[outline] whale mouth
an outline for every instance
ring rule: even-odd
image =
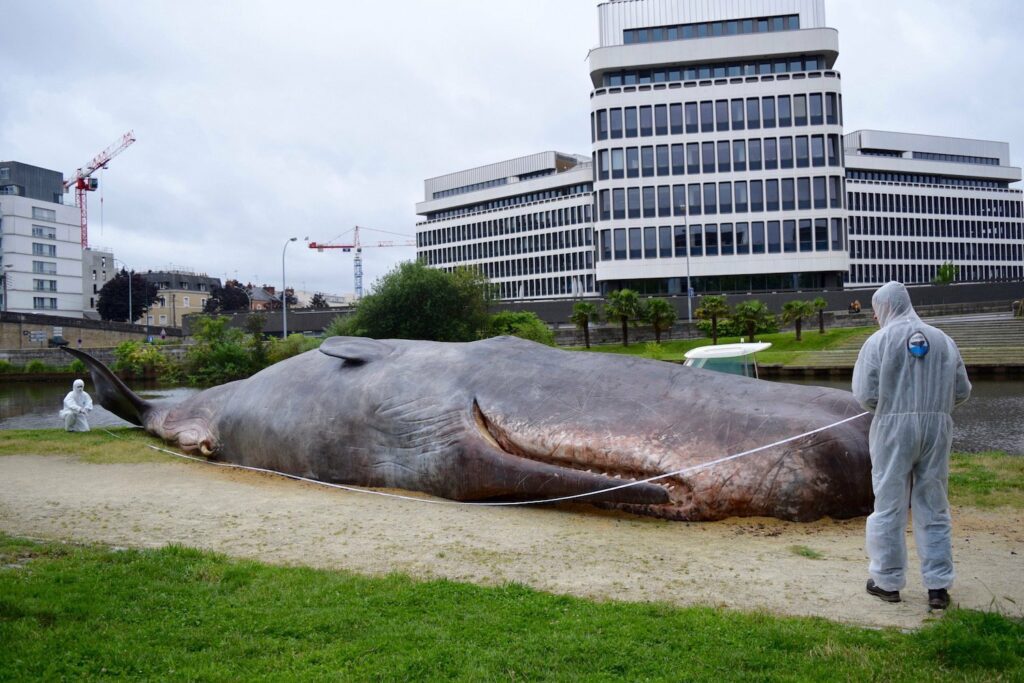
[[[688,482],[679,477],[667,477],[648,482],[644,480],[664,474],[658,471],[595,464],[597,459],[586,459],[587,448],[573,449],[574,454],[581,456],[579,460],[556,457],[552,452],[543,452],[536,448],[526,447],[488,417],[474,399],[473,406],[473,416],[480,435],[492,446],[509,456],[563,469],[592,479],[594,493],[633,482],[634,486],[610,492],[611,494],[632,489],[643,490],[653,493],[660,502],[652,502],[647,505],[637,505],[635,500],[624,501],[631,510],[639,511],[643,508],[688,507],[692,497],[692,490]],[[582,497],[580,502],[587,502],[589,497]]]

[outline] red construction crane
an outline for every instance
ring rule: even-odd
[[[74,186],[76,193],[76,204],[80,207],[81,245],[84,250],[88,245],[87,210],[86,192],[95,191],[98,187],[98,180],[91,176],[98,170],[105,168],[111,159],[119,154],[136,141],[133,132],[129,131],[90,161],[85,167],[77,169],[63,184],[64,191],[68,192]]]
[[[415,240],[388,240],[365,244],[361,244],[360,237],[360,226],[355,226],[353,230],[354,236],[351,244],[323,244],[315,242],[309,242],[308,247],[321,252],[325,249],[340,249],[344,252],[355,251],[354,264],[355,293],[357,299],[361,299],[363,294],[362,277],[362,263],[361,250],[365,247],[383,247],[416,246]],[[388,232],[367,228],[362,229],[378,232]],[[389,233],[398,235],[400,233]]]

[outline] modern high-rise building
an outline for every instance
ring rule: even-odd
[[[500,299],[570,298],[595,294],[592,201],[593,168],[588,157],[548,151],[425,180],[425,200],[416,205],[416,213],[426,218],[416,225],[417,257],[429,266],[450,270],[465,266],[478,268],[497,288]]]
[[[76,207],[63,205],[63,176],[58,172],[13,161],[0,161],[0,276],[3,282],[0,297],[0,310],[23,313],[39,313],[76,318],[82,318],[82,251],[80,241],[80,214]]]
[[[847,283],[851,286],[879,285],[894,279],[908,284],[931,283],[942,263],[952,263],[958,270],[957,281],[970,282],[1021,281],[1024,277],[1024,231],[1021,190],[1009,187],[1022,179],[1021,169],[1010,166],[1007,143],[860,129],[845,136],[847,186],[849,194],[850,270]]]

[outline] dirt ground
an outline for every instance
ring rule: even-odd
[[[478,508],[433,505],[330,489],[256,473],[217,468],[199,463],[88,464],[69,457],[7,456],[0,458],[0,531],[30,538],[98,542],[117,546],[154,547],[176,543],[274,563],[348,570],[365,574],[406,573],[413,576],[492,584],[515,581],[546,591],[601,599],[717,606],[792,615],[811,615],[865,626],[915,628],[929,620],[925,593],[915,568],[899,605],[885,604],[865,594],[866,562],[863,550],[863,519],[798,524],[760,518],[708,523],[678,523],[599,511],[587,506],[548,508]],[[954,512],[954,549],[959,581],[950,593],[961,606],[1021,616],[1024,602],[1024,513],[959,509]],[[801,546],[822,555],[814,560],[796,552]],[[910,566],[918,566],[910,535]]]

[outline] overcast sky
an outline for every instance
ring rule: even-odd
[[[590,154],[587,52],[597,41],[595,0],[460,0],[368,2],[288,1],[67,2],[0,0],[0,157],[71,173],[129,129],[139,140],[100,174],[103,196],[102,222],[99,191],[90,195],[90,242],[113,248],[116,256],[138,270],[182,266],[217,277],[280,284],[282,244],[291,236],[323,242],[345,241],[354,225],[413,236],[425,178],[544,150]],[[1024,4],[1014,0],[888,0],[826,0],[829,25],[839,29],[846,129],[873,128],[1007,141],[1016,166],[1024,159],[1024,81],[1020,59]],[[334,293],[353,291],[352,255],[308,250],[301,242],[287,249],[288,285]],[[414,248],[365,249],[365,286],[414,253]],[[401,238],[367,231],[364,242]]]

